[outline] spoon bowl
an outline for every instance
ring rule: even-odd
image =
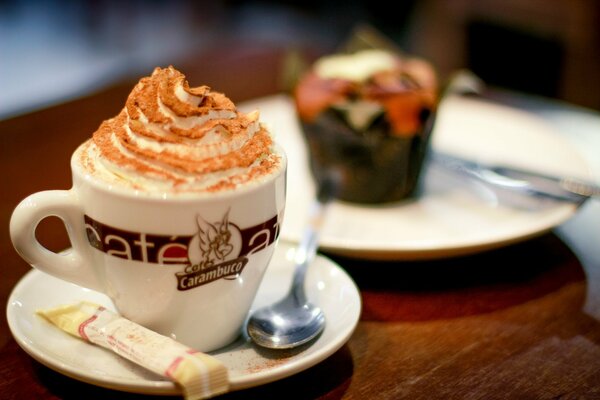
[[[306,303],[301,305],[295,304],[294,299],[290,297],[286,297],[281,301],[270,306],[259,310],[253,315],[248,324],[247,329],[248,333],[255,343],[263,347],[274,349],[286,349],[299,346],[310,341],[320,334],[323,330],[325,325],[325,316],[322,310],[310,303]]]

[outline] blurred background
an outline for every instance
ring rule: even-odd
[[[382,31],[406,51],[433,61],[443,76],[458,68],[470,68],[492,86],[560,100],[600,111],[600,1],[591,0],[397,0],[392,10],[383,0],[305,1],[261,1],[109,0],[72,1],[0,0],[0,120],[91,93],[113,83],[146,75],[156,66],[176,65],[193,57],[206,58],[201,62],[210,63],[210,51],[231,49],[253,51],[262,47],[309,50],[318,55],[335,49],[358,23],[367,23]],[[191,81],[191,85],[206,83]],[[240,74],[246,73],[241,65]]]

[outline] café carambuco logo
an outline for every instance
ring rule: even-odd
[[[134,232],[118,229],[99,222],[86,215],[84,217],[88,242],[95,248],[109,255],[123,259],[163,265],[181,265],[185,269],[176,273],[178,289],[184,291],[221,279],[235,279],[247,264],[249,255],[262,250],[272,244],[279,235],[279,224],[277,215],[261,224],[242,229],[229,220],[228,210],[219,221],[207,221],[201,215],[196,216],[197,233],[193,235],[161,235]]]

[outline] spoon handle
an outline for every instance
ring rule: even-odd
[[[304,291],[304,282],[307,269],[312,262],[316,254],[318,247],[318,243],[321,229],[328,206],[334,197],[337,186],[336,180],[331,176],[326,176],[319,183],[317,194],[309,212],[309,218],[300,243],[296,250],[294,259],[295,265],[295,269],[291,289],[295,303],[299,305],[306,303],[306,297]]]

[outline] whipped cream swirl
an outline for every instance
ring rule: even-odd
[[[109,182],[114,182],[140,190],[180,192],[212,192],[232,189],[242,184],[258,181],[279,169],[282,157],[273,150],[273,141],[268,131],[259,121],[258,111],[246,114],[239,112],[231,100],[221,93],[211,91],[208,86],[190,87],[183,74],[171,66],[167,68],[156,68],[150,77],[142,78],[132,91],[122,111],[114,118],[104,121],[89,141],[85,143],[80,158],[82,165],[95,176]]]

